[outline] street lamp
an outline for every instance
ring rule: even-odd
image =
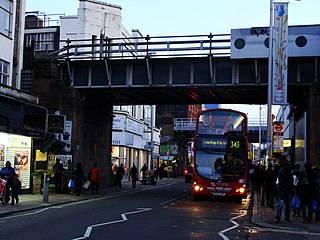
[[[269,48],[268,69],[268,91],[267,112],[267,139],[266,143],[267,143],[266,158],[267,160],[272,157],[271,156],[272,152],[271,145],[271,124],[272,104],[272,72],[273,64],[272,60],[273,48],[273,0],[270,0],[270,12],[269,33]],[[265,161],[264,164],[265,166]]]

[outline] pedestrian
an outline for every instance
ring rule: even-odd
[[[316,204],[315,219],[316,221],[320,221],[320,206],[319,202],[320,192],[320,169],[317,167],[316,166],[313,170],[315,177],[315,198]]]
[[[117,170],[118,166],[115,162],[112,168],[113,176],[113,184],[115,187],[118,183],[117,174]]]
[[[132,188],[136,188],[136,182],[138,179],[138,170],[135,165],[134,163],[133,165],[129,172],[129,178],[131,177],[132,184]]]
[[[144,181],[145,180],[146,172],[148,169],[146,164],[144,164],[141,169],[140,172],[142,172],[142,180]]]
[[[271,164],[269,164],[267,170],[265,171],[264,178],[264,184],[266,196],[266,202],[268,206],[272,208],[274,207],[274,203],[275,193],[277,189],[276,184],[276,177],[275,173],[273,169],[273,165]]]
[[[300,169],[301,168],[300,164],[295,164],[294,168],[292,173],[294,181],[293,184],[293,196],[296,194],[300,200],[299,196],[301,196],[301,184],[303,173]],[[297,215],[299,216],[297,217],[301,217],[301,207],[293,207],[292,205],[293,209],[293,217]]]
[[[80,162],[76,164],[76,168],[74,172],[73,171],[74,180],[75,190],[75,194],[76,196],[80,196],[81,194],[81,192],[83,180],[86,181],[87,181],[81,164]]]
[[[261,172],[260,164],[256,165],[254,167],[254,177],[253,175],[254,187],[255,189],[253,190],[260,191],[261,189],[261,183],[262,179]]]
[[[315,167],[312,169],[315,176],[315,201],[316,205],[315,214],[315,220],[318,221],[320,220],[320,205],[319,201],[320,195],[320,169],[317,167]]]
[[[117,174],[116,172],[118,183],[119,188],[123,187],[122,186],[122,179],[125,173],[125,170],[122,163],[121,163],[119,167],[117,169]]]
[[[290,203],[291,195],[293,187],[293,177],[291,171],[290,164],[286,161],[283,166],[280,168],[278,176],[278,199],[276,215],[275,220],[276,223],[279,223],[281,219],[282,211],[284,205],[285,209],[284,212],[285,214],[285,219],[287,222],[291,222],[290,219]]]
[[[314,192],[315,186],[315,176],[312,170],[312,164],[308,162],[304,164],[304,169],[301,182],[301,188],[300,195],[298,195],[300,201],[301,206],[300,204],[303,219],[302,223],[311,223],[312,219],[313,212],[312,209],[313,204],[313,200],[315,197],[315,190]]]
[[[162,180],[164,176],[164,165],[163,162],[159,168],[159,179]]]
[[[68,162],[67,173],[66,171],[67,175],[67,186],[69,189],[69,191],[67,192],[72,193],[73,189],[73,188],[69,186],[69,184],[70,180],[74,181],[73,177],[74,175],[74,171],[75,171],[73,162],[71,162],[73,161],[69,159]]]
[[[19,178],[18,174],[14,173],[14,177],[13,178],[11,190],[12,192],[11,205],[12,205],[16,204],[14,203],[15,201],[17,205],[19,202],[19,194],[21,190],[21,185],[22,187],[21,180]]]
[[[55,193],[59,193],[58,194],[62,193],[62,176],[64,171],[63,169],[63,165],[61,163],[59,157],[58,159],[57,157],[56,162],[54,166],[54,172],[55,188]]]
[[[93,166],[90,168],[88,176],[90,180],[91,190],[92,195],[96,194],[97,195],[99,194],[99,190],[100,176],[100,170],[97,166],[97,163],[93,163]]]
[[[11,166],[11,162],[9,161],[7,161],[5,165],[6,166],[2,168],[0,172],[0,177],[5,180],[6,180],[5,196],[4,200],[4,204],[8,204],[8,203],[10,200],[10,190],[12,186],[13,182],[13,180],[15,172],[14,168]]]

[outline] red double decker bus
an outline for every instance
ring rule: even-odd
[[[248,179],[248,142],[247,115],[241,112],[229,109],[216,108],[207,110],[200,112],[197,118],[194,142],[194,166],[192,192],[194,199],[207,195],[232,197],[239,198],[246,198]]]

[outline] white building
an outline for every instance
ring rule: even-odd
[[[0,44],[1,48],[0,55],[0,83],[14,88],[20,88],[21,71],[22,67],[23,53],[23,39],[24,23],[25,1],[7,0],[2,0],[0,7],[0,17],[1,15],[0,24]]]
[[[112,141],[112,155],[116,165],[123,163],[128,170],[134,163],[139,169],[146,162],[150,169],[155,163],[154,159],[159,155],[160,135],[160,129],[154,128],[155,118],[155,106],[145,105],[140,105],[136,106],[114,106],[114,115]],[[89,41],[98,43],[100,38],[119,38],[142,37],[141,33],[137,30],[132,30],[132,35],[122,26],[122,10],[121,6],[115,5],[93,0],[81,0],[79,3],[78,14],[74,16],[62,16],[60,24],[60,40],[77,40],[79,44],[85,42],[84,39]],[[66,42],[61,42],[60,47],[64,46]],[[153,126],[153,130],[151,134],[151,126]]]

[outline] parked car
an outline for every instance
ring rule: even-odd
[[[190,164],[186,169],[185,167],[184,174],[185,178],[185,182],[188,183],[188,182],[191,183],[192,181],[193,168]]]

